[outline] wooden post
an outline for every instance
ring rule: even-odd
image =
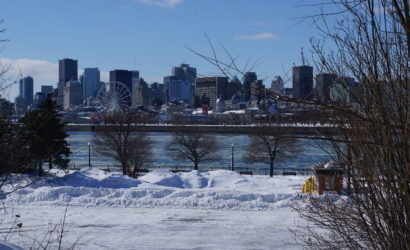
[[[325,176],[323,175],[319,175],[318,182],[319,182],[318,185],[318,191],[319,195],[322,195],[324,191],[325,187]]]
[[[340,196],[343,186],[343,177],[341,175],[337,175],[336,177],[335,175],[335,187],[337,194],[339,194]]]

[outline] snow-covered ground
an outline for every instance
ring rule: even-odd
[[[289,207],[297,198],[300,188],[306,177],[300,176],[276,176],[272,178],[265,176],[243,176],[235,172],[220,170],[201,173],[196,171],[175,174],[164,170],[155,170],[138,179],[132,179],[117,173],[108,173],[95,169],[85,169],[67,174],[56,171],[51,175],[23,189],[9,195],[4,200],[8,215],[2,225],[3,229],[15,214],[19,214],[18,222],[22,222],[26,234],[30,234],[34,237],[41,237],[49,228],[49,221],[56,225],[63,217],[65,207],[69,204],[66,219],[69,231],[63,241],[66,246],[78,239],[76,248],[81,249],[264,249],[296,249],[301,247],[292,244],[292,233],[287,229],[295,227],[295,223],[298,219],[297,214]],[[22,245],[17,236],[12,236],[9,242]]]

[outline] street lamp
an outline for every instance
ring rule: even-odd
[[[88,142],[88,153],[89,167],[91,167],[91,144],[92,143]]]
[[[231,144],[232,152],[232,157],[231,160],[232,158],[231,165],[231,170],[234,171],[234,144]]]

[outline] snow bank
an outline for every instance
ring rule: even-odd
[[[15,245],[8,242],[2,241],[0,241],[0,249],[3,250],[24,250],[24,249],[20,247]]]
[[[142,181],[125,176],[120,173],[109,173],[91,168],[89,168],[74,172],[57,179],[56,181],[62,185],[76,187],[104,188],[126,188],[137,187]]]
[[[305,177],[297,176],[276,176],[272,178],[265,176],[243,176],[235,172],[223,170],[212,171],[203,173],[197,171],[174,173],[163,170],[155,170],[143,176],[138,180],[130,178],[119,173],[108,173],[95,169],[90,168],[60,176],[43,179],[33,185],[7,196],[6,200],[16,205],[43,205],[64,206],[68,203],[72,206],[157,208],[196,208],[242,210],[269,210],[288,206],[296,196]]]

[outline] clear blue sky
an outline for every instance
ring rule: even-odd
[[[1,44],[0,58],[2,63],[13,63],[15,69],[10,74],[11,79],[16,73],[17,69],[21,69],[23,75],[33,75],[37,92],[42,84],[56,85],[58,73],[56,64],[60,58],[73,58],[79,60],[79,68],[98,67],[103,72],[102,79],[107,81],[107,72],[114,69],[137,69],[148,82],[157,81],[170,74],[172,66],[187,63],[196,68],[201,75],[217,75],[217,69],[185,48],[187,46],[211,56],[211,51],[206,39],[205,34],[215,43],[220,55],[224,54],[219,44],[223,44],[234,56],[240,55],[239,63],[243,65],[250,58],[261,62],[255,70],[260,78],[266,79],[265,84],[269,86],[273,76],[278,75],[284,76],[291,68],[293,63],[301,64],[300,48],[305,46],[305,54],[309,53],[309,38],[316,34],[314,26],[309,22],[300,23],[298,18],[309,11],[303,7],[297,7],[301,0],[2,0],[0,17],[5,19],[0,27],[8,30],[1,36],[11,41]],[[11,99],[18,95],[16,86],[7,96]]]

